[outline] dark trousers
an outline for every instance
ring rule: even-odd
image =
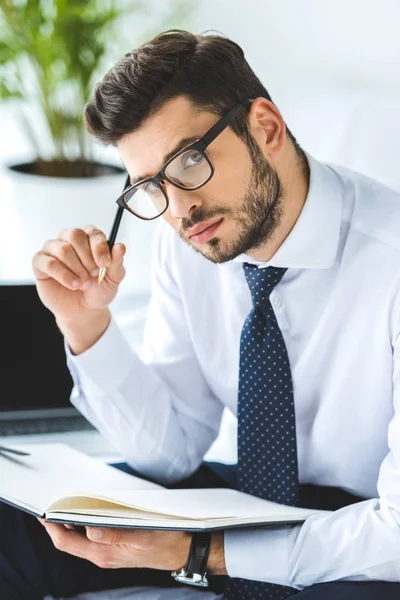
[[[178,585],[172,578],[169,572],[146,569],[101,569],[88,561],[71,556],[55,549],[46,531],[34,517],[5,504],[0,503],[0,600],[42,600],[45,595],[69,597],[85,592],[144,585],[169,587]],[[333,582],[309,587],[295,595],[297,600],[400,600],[400,583],[370,582]],[[340,507],[362,500],[339,490],[310,486],[302,486],[301,495],[301,505],[335,510]],[[231,468],[213,463],[207,466],[203,465],[192,477],[180,483],[178,487],[235,487],[235,471]],[[211,588],[218,592],[224,589],[225,577],[210,577]],[[123,471],[131,472],[127,465],[118,465]]]

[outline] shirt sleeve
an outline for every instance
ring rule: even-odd
[[[388,428],[388,453],[381,464],[377,485],[377,497],[354,504],[330,513],[311,516],[301,525],[278,527],[273,529],[231,530],[225,533],[225,555],[227,570],[230,576],[269,582],[301,589],[315,584],[338,580],[359,581],[378,580],[392,582],[400,582],[400,338],[399,331],[394,331],[391,337],[393,352],[393,415]],[[397,311],[396,324],[400,324],[400,311]]]
[[[223,408],[221,402],[214,396],[206,382],[195,355],[178,286],[171,270],[172,239],[163,228],[156,237],[152,282],[152,291],[147,313],[144,340],[140,357],[130,346],[114,319],[98,342],[84,353],[74,356],[66,347],[67,361],[74,383],[71,402],[113,445],[133,468],[145,475],[165,484],[173,483],[192,474],[202,462],[203,457],[218,434]]]

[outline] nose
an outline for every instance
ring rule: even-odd
[[[199,208],[202,204],[202,201],[196,191],[183,190],[175,186],[168,182],[165,182],[165,188],[169,202],[169,210],[172,217],[178,219],[189,218],[193,212]]]

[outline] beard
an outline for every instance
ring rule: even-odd
[[[261,247],[271,238],[281,222],[283,211],[283,189],[277,173],[265,158],[256,142],[248,139],[247,143],[252,163],[252,170],[248,188],[238,208],[234,210],[227,207],[215,207],[209,210],[198,209],[193,215],[191,219],[182,219],[179,235],[188,245],[213,263],[224,263],[232,260],[241,254],[245,254]],[[184,234],[185,230],[200,222],[224,215],[230,216],[237,223],[238,233],[235,239],[229,243],[225,243],[217,236],[212,238],[207,244],[207,250],[202,251],[195,247]]]

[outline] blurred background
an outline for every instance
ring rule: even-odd
[[[314,0],[178,0],[131,2],[127,0],[63,0],[0,0],[0,309],[9,326],[17,327],[20,315],[8,293],[7,304],[1,304],[2,290],[33,285],[30,263],[33,255],[48,237],[55,237],[60,229],[94,223],[108,232],[115,212],[114,201],[125,183],[117,149],[95,146],[82,135],[80,117],[82,109],[96,82],[123,54],[160,31],[169,28],[186,28],[196,33],[212,29],[230,37],[242,46],[249,62],[266,87],[301,146],[319,160],[337,163],[367,174],[400,191],[400,3],[396,0],[337,0],[333,2]],[[127,243],[127,276],[112,309],[133,348],[139,349],[149,292],[151,251],[157,223],[144,223],[129,216],[124,218],[119,239]],[[235,449],[231,443],[234,420],[228,413],[221,435],[209,456],[231,462],[235,461]],[[3,333],[1,361],[5,362],[6,342]],[[25,308],[31,319],[35,318],[30,306]],[[108,168],[97,167],[94,163],[108,163]],[[82,169],[91,176],[82,178]]]

